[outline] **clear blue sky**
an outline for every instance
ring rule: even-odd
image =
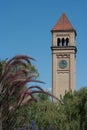
[[[50,31],[56,23],[62,14],[63,13],[65,12],[70,21],[77,32],[77,39],[76,37],[77,45],[77,49],[78,49],[76,61],[76,75],[77,73],[76,85],[77,89],[78,89],[84,86],[87,86],[87,39],[86,41],[87,35],[87,0],[1,0],[0,3],[0,58],[1,60],[12,57],[19,54],[23,54],[28,55],[38,60],[34,62],[34,64],[37,68],[39,72],[40,76],[39,77],[40,80],[46,82],[46,84],[40,86],[48,88],[51,87],[51,80],[52,76],[51,61],[52,57],[51,56],[51,49],[50,49],[52,42],[51,32]]]

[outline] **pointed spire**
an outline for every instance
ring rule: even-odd
[[[53,27],[52,31],[75,31],[75,30],[73,27],[65,14],[66,13],[63,13],[56,25]],[[76,33],[77,32],[75,32],[75,33]]]

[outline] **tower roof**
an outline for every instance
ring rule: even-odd
[[[74,31],[76,34],[76,32],[72,25],[65,14],[64,12],[62,15],[54,27],[53,26],[52,32],[55,31]]]

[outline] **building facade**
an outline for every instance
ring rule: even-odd
[[[53,28],[51,31],[52,33],[52,48],[51,46],[52,52],[52,94],[56,96],[58,98],[60,98],[60,94],[61,95],[63,96],[65,93],[65,91],[70,91],[70,90],[74,91],[76,88],[76,51],[77,53],[76,44],[76,31],[73,27],[65,14],[62,14],[62,15],[55,26]]]

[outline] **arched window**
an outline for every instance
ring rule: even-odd
[[[58,38],[57,41],[57,46],[60,46],[60,38]]]
[[[62,38],[62,46],[64,46],[65,40],[66,39]]]
[[[69,46],[69,38],[66,38],[66,46]]]

